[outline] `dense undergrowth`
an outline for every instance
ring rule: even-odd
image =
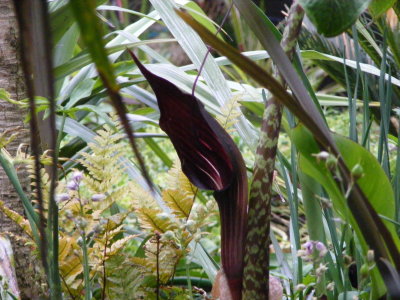
[[[54,145],[39,156],[29,153],[21,147],[17,153],[8,153],[7,145],[15,136],[12,128],[0,134],[0,161],[24,205],[25,215],[18,214],[0,198],[0,210],[23,229],[25,236],[10,236],[24,241],[42,262],[43,296],[58,299],[250,299],[299,299],[395,299],[399,298],[400,151],[398,145],[400,80],[398,1],[348,1],[349,8],[337,4],[335,14],[342,12],[342,20],[331,19],[327,1],[295,1],[285,20],[275,27],[252,1],[225,1],[219,14],[231,14],[221,29],[194,1],[150,0],[132,8],[129,1],[72,1],[54,0],[41,7],[49,17],[49,27],[39,31],[44,41],[51,30],[53,45],[53,81],[47,82],[55,97],[39,97],[14,101],[4,89],[0,90],[0,99],[31,110],[26,120],[34,124],[54,120],[57,131],[40,135],[41,145]],[[24,193],[15,168],[25,168],[31,179],[30,193]],[[38,54],[24,52],[24,61],[34,65]],[[21,30],[23,48],[32,33]],[[0,290],[5,296],[8,285],[1,280]],[[41,73],[26,79],[40,82]],[[15,0],[17,9],[24,11],[27,7]],[[186,13],[176,13],[175,8],[183,8]],[[309,18],[301,27],[304,14]],[[332,22],[327,28],[323,18]]]

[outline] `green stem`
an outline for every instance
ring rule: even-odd
[[[193,299],[192,285],[191,280],[189,266],[190,262],[186,262],[186,273],[187,283],[189,294],[190,299]]]
[[[266,102],[261,129],[261,133],[257,149],[254,170],[253,180],[250,191],[248,223],[248,228],[244,260],[243,299],[268,299],[269,295],[269,243],[270,221],[270,210],[273,175],[275,168],[274,164],[276,155],[283,108],[279,101],[274,96]],[[293,53],[296,44],[304,13],[303,9],[295,2],[291,7],[281,45],[289,56]],[[284,78],[279,75],[279,81],[284,82]]]
[[[91,294],[92,294],[90,282],[90,273],[88,255],[86,239],[86,233],[83,231],[81,235],[82,239],[82,243],[83,261],[84,281],[85,295],[85,300],[91,300],[92,296]]]
[[[91,300],[92,298],[92,292],[90,282],[90,272],[88,254],[88,250],[86,238],[86,234],[84,226],[80,227],[82,228],[77,228],[82,231],[81,232],[82,243],[83,263],[84,282],[85,296],[85,300]],[[82,217],[84,217],[84,208],[82,202],[79,187],[78,190],[78,198],[80,205],[80,212]]]
[[[61,286],[61,281],[59,271],[59,259],[58,255],[59,251],[59,235],[58,212],[58,206],[55,200],[54,193],[55,195],[55,188],[56,182],[52,182],[52,189],[50,199],[50,203],[48,217],[48,227],[49,245],[51,246],[49,258],[50,273],[52,280],[52,288],[51,286],[52,297],[55,299],[59,299],[62,293]],[[65,125],[66,116],[64,113],[63,116],[62,121],[55,145],[54,156],[54,162],[56,163],[58,159],[59,150],[62,138],[64,125]],[[56,181],[58,177],[56,173],[56,167],[52,171],[52,181]]]

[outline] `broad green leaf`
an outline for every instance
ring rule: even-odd
[[[395,4],[397,0],[372,0],[372,1],[368,7],[369,11],[374,18],[376,18],[383,14]]]
[[[351,169],[357,164],[362,166],[364,173],[363,177],[356,182],[365,194],[369,202],[379,215],[383,216],[389,219],[393,219],[395,212],[394,194],[390,183],[379,163],[373,155],[360,145],[348,139],[338,135],[334,135],[334,139],[348,168]],[[365,226],[365,224],[359,225],[354,214],[358,212],[350,212],[347,201],[353,201],[344,197],[345,191],[340,191],[323,161],[318,162],[314,155],[321,151],[319,147],[308,130],[305,129],[301,124],[291,131],[291,140],[295,143],[297,148],[301,154],[299,157],[299,166],[302,171],[313,178],[321,184],[329,195],[335,209],[338,214],[347,222],[351,224],[358,237],[364,254],[371,248],[366,242],[365,229],[359,226]],[[380,275],[375,268],[371,273],[373,288],[373,297],[382,296],[385,292],[382,288]],[[399,249],[400,242],[393,224],[384,218],[382,218],[394,242],[396,248]],[[370,235],[375,235],[379,234],[372,227],[368,228]],[[386,282],[387,287],[391,283]]]
[[[357,164],[361,166],[363,170],[363,176],[356,181],[377,213],[393,220],[395,213],[395,205],[393,189],[389,180],[385,174],[379,163],[373,155],[362,146],[340,135],[334,134],[334,139],[346,164],[350,170]],[[299,161],[300,167],[303,172],[317,180],[325,189],[329,194],[333,202],[335,208],[344,219],[350,217],[348,209],[346,205],[346,200],[343,195],[345,191],[340,191],[326,166],[324,161],[318,161],[315,155],[321,151],[320,148],[312,137],[311,133],[307,130],[302,125],[298,125],[292,132],[291,137],[297,148],[301,154]],[[385,221],[385,223],[393,235],[398,247],[400,242],[395,233],[394,226],[389,222]]]
[[[367,8],[371,0],[299,0],[300,5],[303,7],[307,15],[315,26],[320,34],[322,34],[328,37],[333,37],[343,32],[356,22],[361,13]]]
[[[92,91],[93,88],[96,82],[97,81],[89,78],[80,82],[77,87],[73,90],[71,94],[70,101],[69,100],[65,108],[69,108],[73,107],[75,103],[82,99],[91,95]]]
[[[54,67],[56,67],[66,62],[70,59],[72,58],[74,49],[76,47],[79,36],[79,30],[77,24],[73,24],[54,47]]]

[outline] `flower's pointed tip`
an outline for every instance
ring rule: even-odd
[[[139,60],[132,51],[128,49],[129,53],[155,93],[160,111],[160,127],[166,132],[174,146],[181,161],[182,169],[185,174],[194,185],[200,188],[208,190],[221,191],[226,189],[231,183],[234,176],[235,165],[233,161],[235,159],[232,149],[235,145],[229,136],[224,130],[208,113],[204,108],[203,104],[195,97],[190,94],[183,92],[171,82],[150,72]]]

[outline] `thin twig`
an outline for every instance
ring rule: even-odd
[[[66,281],[65,282],[65,278],[60,274],[60,278],[61,278],[64,284],[67,289],[68,293],[72,300],[75,300],[76,299],[75,295],[74,297]]]
[[[155,234],[155,236],[157,245],[156,258],[156,274],[157,278],[156,289],[156,296],[157,300],[159,300],[160,290],[160,281],[159,264],[159,253],[160,239],[160,235],[157,231]]]
[[[106,259],[107,252],[106,254],[107,249],[108,239],[108,225],[109,221],[107,218],[107,221],[105,233],[105,242],[103,256],[102,264],[103,266],[103,283],[102,296],[102,300],[106,299],[105,298],[106,286],[106,267],[105,263]]]

